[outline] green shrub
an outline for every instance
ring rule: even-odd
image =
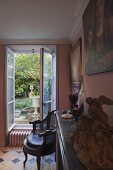
[[[40,82],[40,55],[38,54],[17,54],[15,58],[15,94],[16,98],[21,97],[27,97],[29,94],[30,90],[30,86],[31,84],[35,86],[34,87],[37,91],[38,95],[39,94]]]
[[[20,99],[16,99],[15,106],[16,109],[20,109],[20,110],[24,109],[28,107],[31,107],[32,105],[32,99],[28,98],[18,98]]]

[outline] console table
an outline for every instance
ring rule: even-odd
[[[73,123],[76,123],[72,120],[68,120],[61,118],[61,114],[63,114],[59,111],[56,112],[57,122],[57,133],[56,150],[56,169],[59,170],[86,170],[86,169],[76,156],[76,154],[73,148],[70,135],[72,130]]]

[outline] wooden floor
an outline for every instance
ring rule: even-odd
[[[23,167],[24,155],[22,149],[23,148],[0,148],[0,170],[37,170],[36,159],[37,158],[30,155],[28,157],[28,161],[27,161],[25,169]],[[54,160],[54,154],[51,154],[51,155],[43,157],[41,160],[41,170],[56,170],[56,164]]]

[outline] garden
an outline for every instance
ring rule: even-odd
[[[32,99],[30,99],[34,96],[40,96],[40,54],[36,53],[31,53],[33,54],[16,54],[15,61],[15,123],[19,124],[28,123],[32,117],[31,115],[33,115],[34,109],[32,106]],[[51,78],[43,78],[44,79],[43,92],[43,96],[44,100],[50,100],[51,96]],[[45,58],[44,67],[45,75],[48,77],[48,75],[51,77],[51,60],[49,56],[46,56]],[[37,110],[40,111],[40,109],[38,106]]]
[[[23,123],[23,119],[25,120],[26,119],[26,121],[24,121],[24,123],[28,123],[29,121],[28,119],[27,121],[26,109],[27,111],[28,112],[32,112],[34,111],[32,107],[32,100],[29,96],[29,94],[31,91],[30,87],[32,86],[33,88],[33,94],[31,95],[39,95],[40,89],[40,55],[38,54],[34,54],[35,53],[31,54],[16,54],[15,61],[15,122],[18,123]]]

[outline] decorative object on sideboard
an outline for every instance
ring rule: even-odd
[[[72,81],[71,88],[72,94],[78,94],[80,90],[81,85],[81,81]]]
[[[71,113],[76,121],[78,121],[80,118],[84,113],[84,105],[82,103],[81,106],[77,108],[78,107],[73,108],[71,111]]]
[[[84,112],[84,100],[83,102],[84,98],[84,97],[82,93],[83,89],[81,85],[81,91],[80,89],[79,94],[71,94],[69,95],[70,107],[71,107],[70,112],[73,116],[76,121],[78,121],[78,120],[80,117]]]
[[[78,94],[69,94],[69,98],[71,110],[72,109],[79,106],[77,104],[78,98]]]
[[[109,123],[108,122],[108,116],[103,110],[102,105],[106,104],[109,105],[113,105],[113,100],[110,99],[102,95],[98,98],[92,98],[90,97],[86,98],[86,101],[89,105],[88,114],[86,115],[81,116],[76,129],[72,137],[72,141],[74,149],[77,152],[75,153],[82,163],[90,170],[95,170],[99,169],[103,170],[104,169],[109,170],[113,169],[113,140],[112,136],[113,132],[113,127],[110,127]]]
[[[84,86],[82,81],[81,85],[80,90],[78,94],[78,99],[77,103],[78,107],[81,107],[81,105],[84,105],[85,94],[84,93]]]

